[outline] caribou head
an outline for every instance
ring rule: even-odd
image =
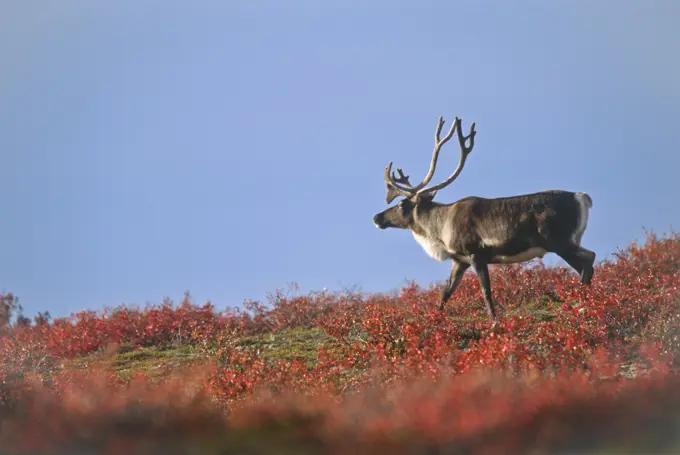
[[[380,229],[391,228],[408,229],[415,225],[414,214],[423,213],[433,206],[433,199],[438,191],[452,183],[460,174],[465,164],[466,159],[474,147],[475,132],[475,122],[471,125],[469,134],[464,137],[461,127],[461,119],[456,117],[445,137],[441,138],[442,129],[445,123],[444,119],[440,116],[435,133],[435,143],[429,169],[423,180],[414,186],[409,183],[409,176],[405,175],[401,168],[397,168],[398,177],[392,170],[392,162],[384,169],[384,178],[387,188],[386,203],[390,203],[397,197],[405,197],[399,203],[375,215],[373,219],[375,225]],[[443,145],[451,139],[455,131],[460,145],[460,159],[457,167],[447,179],[438,184],[426,187],[434,175],[440,151]]]

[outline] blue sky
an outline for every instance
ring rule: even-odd
[[[678,171],[680,167],[680,59],[676,56],[680,35],[680,3],[669,1],[446,2],[220,1],[171,2],[146,0],[31,2],[13,0],[0,3],[0,215],[0,291],[14,291],[29,316],[46,309],[58,317],[83,309],[161,301],[165,295],[178,300],[188,288],[199,303],[209,299],[219,308],[258,298],[296,281],[303,291],[357,287],[365,291],[389,291],[412,279],[424,285],[447,278],[450,265],[429,258],[406,231],[377,231],[370,218],[385,207],[382,171],[391,159],[417,181],[427,172],[437,117],[477,123],[476,147],[459,179],[436,196],[443,203],[468,195],[492,197],[556,188],[589,192],[595,202],[583,243],[602,259],[643,235],[642,227],[661,232],[680,226]],[[445,178],[458,161],[457,145],[444,148],[435,181]]]

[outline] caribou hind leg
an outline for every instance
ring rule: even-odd
[[[594,264],[596,256],[594,252],[580,246],[576,250],[575,255],[581,258],[583,265],[583,270],[581,273],[581,281],[583,284],[590,285],[594,271]]]
[[[555,253],[571,266],[581,276],[581,283],[589,285],[592,279],[594,269],[593,267],[596,256],[594,252],[579,245],[586,226],[585,222],[578,228],[577,232],[569,232],[564,229],[554,221],[545,220],[538,225],[538,231],[546,250]],[[580,214],[582,219],[584,214]]]
[[[591,282],[594,270],[594,263],[596,256],[594,252],[580,246],[574,245],[570,245],[567,247],[556,250],[556,254],[560,257],[579,273],[582,284],[589,285]]]

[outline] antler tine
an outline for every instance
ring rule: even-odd
[[[395,177],[391,170],[393,162],[391,160],[390,162],[384,171],[384,179],[387,186],[386,202],[389,204],[392,200],[398,196],[402,196],[407,197],[411,196],[413,191],[411,186],[407,187],[402,186],[397,182],[401,181],[408,184],[408,176],[405,176],[400,168],[396,171],[401,175],[395,182]]]
[[[435,191],[447,186],[455,180],[461,172],[463,168],[468,155],[470,154],[474,146],[474,139],[476,134],[475,127],[476,123],[472,122],[468,136],[463,136],[461,125],[462,121],[457,116],[454,125],[458,125],[457,134],[461,152],[460,153],[460,159],[456,170],[444,181],[431,187],[419,189],[418,193],[428,191]],[[469,140],[469,145],[465,145]]]
[[[409,176],[408,176],[404,174],[402,169],[401,168],[397,168],[397,172],[399,175],[399,177],[396,177],[394,173],[391,174],[392,178],[392,179],[395,183],[402,184],[408,187],[408,188],[412,188],[412,186],[409,181]]]
[[[441,133],[445,120],[440,115],[435,134],[435,144],[432,155],[430,166],[428,172],[423,180],[419,184],[412,186],[401,168],[397,168],[398,178],[392,171],[392,160],[385,169],[384,174],[384,179],[388,187],[386,199],[387,203],[389,203],[398,196],[408,197],[418,192],[424,191],[422,188],[429,183],[435,172],[439,154],[442,146],[452,138],[453,134],[457,129],[459,141],[461,144],[461,160],[459,167],[449,179],[441,184],[437,185],[438,188],[448,185],[455,179],[462,168],[465,158],[470,152],[474,144],[474,122],[471,128],[470,141],[470,147],[466,150],[464,144],[465,140],[462,135],[460,118],[456,117],[447,134],[442,140]]]
[[[422,182],[412,188],[416,191],[428,184],[434,175],[440,150],[443,145],[451,139],[453,133],[460,121],[457,117],[446,135],[442,140],[440,137],[442,128],[445,123],[445,121],[441,115],[437,125],[435,136],[435,144],[432,155],[430,166],[428,172]]]
[[[400,186],[396,181],[403,181],[408,184],[408,177],[404,175],[400,168],[397,172],[401,175],[395,182],[394,173],[391,173],[392,163],[391,161],[384,171],[384,179],[387,186],[386,203],[391,203],[397,196],[410,197],[413,193],[410,184],[408,188]]]
[[[413,190],[413,188],[408,180],[408,176],[404,175],[402,169],[398,167],[397,172],[399,173],[399,177],[395,176],[394,172],[391,171],[393,163],[391,160],[384,172],[384,178],[387,184],[396,188],[397,189],[410,194]]]
[[[471,123],[470,131],[468,136],[463,136],[462,132],[459,127],[458,134],[458,138],[460,145],[462,154],[464,150],[464,152],[466,157],[472,150],[474,146],[474,141],[476,133],[475,128],[476,122]],[[469,141],[469,146],[465,146],[465,141]],[[460,119],[459,122],[460,125]]]

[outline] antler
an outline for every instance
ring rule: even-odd
[[[398,167],[399,178],[395,177],[394,172],[391,172],[392,164],[391,161],[385,169],[384,174],[384,179],[387,185],[386,203],[389,203],[398,196],[410,197],[413,193],[413,189],[408,180],[408,176],[404,175],[402,169]]]
[[[459,141],[462,136],[460,129],[460,120],[457,116],[449,131],[443,139],[440,138],[442,127],[446,121],[440,116],[437,126],[435,136],[435,144],[429,169],[425,177],[419,184],[412,186],[408,181],[408,176],[404,175],[401,169],[396,169],[399,174],[399,179],[391,172],[392,162],[385,168],[384,178],[388,188],[388,192],[386,198],[386,202],[389,203],[399,195],[407,197],[425,190],[421,189],[430,182],[435,172],[438,158],[441,147],[450,140],[458,125],[458,131]],[[446,185],[450,184],[457,175],[457,173]],[[456,171],[460,174],[460,169]],[[471,150],[471,146],[467,153]]]
[[[442,116],[440,116],[437,127],[435,137],[435,145],[434,147],[430,165],[428,172],[422,182],[417,185],[414,189],[416,192],[429,183],[435,172],[438,158],[441,147],[450,140],[457,125],[459,125],[459,120],[457,116],[445,138],[444,139],[440,139],[441,130],[445,122]]]
[[[463,168],[468,155],[470,154],[474,146],[474,139],[476,134],[475,127],[475,122],[472,122],[468,136],[463,136],[461,123],[463,122],[457,116],[454,125],[458,125],[457,132],[458,139],[460,146],[460,159],[456,169],[445,181],[427,188],[423,188],[418,191],[418,193],[435,191],[443,188],[447,186],[455,180],[461,172]],[[469,146],[465,145],[469,140]],[[436,161],[433,157],[433,163]]]

